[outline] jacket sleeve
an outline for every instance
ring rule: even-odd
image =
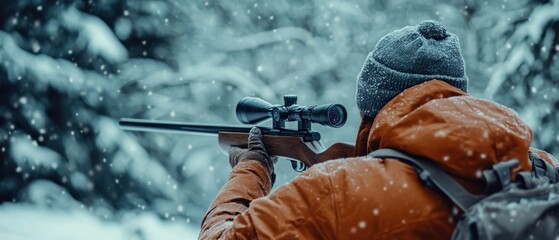
[[[203,221],[199,239],[326,239],[335,236],[334,228],[336,219],[335,214],[334,201],[331,191],[331,183],[323,168],[313,166],[289,183],[282,186],[269,196],[265,196],[269,193],[271,186],[269,176],[263,165],[255,161],[242,161],[233,169],[227,182],[211,205]]]

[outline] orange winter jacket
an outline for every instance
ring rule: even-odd
[[[411,167],[394,159],[374,159],[365,156],[370,152],[379,148],[393,148],[431,159],[472,192],[481,193],[484,187],[481,178],[481,171],[500,161],[519,159],[520,165],[516,171],[530,169],[528,153],[533,133],[512,110],[489,101],[474,98],[442,81],[433,80],[405,90],[386,105],[374,120],[365,116],[358,132],[355,153],[348,153],[349,158],[330,161],[315,165],[289,183],[282,186],[269,195],[271,185],[267,170],[258,161],[241,161],[232,171],[228,181],[211,205],[202,225],[200,239],[449,239],[451,235],[459,213],[449,200],[424,185]],[[556,167],[556,160],[544,152],[533,150]]]

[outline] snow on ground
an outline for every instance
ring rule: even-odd
[[[33,240],[37,239],[46,240],[97,240],[101,239],[116,240],[182,240],[197,239],[198,231],[197,227],[181,221],[163,221],[153,214],[147,213],[134,214],[133,216],[127,216],[118,221],[110,221],[104,220],[83,209],[56,210],[32,205],[16,204],[10,203],[0,205],[0,239],[7,240]]]

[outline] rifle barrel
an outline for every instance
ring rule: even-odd
[[[122,129],[134,131],[155,132],[180,133],[194,133],[214,135],[218,134],[220,132],[249,132],[251,128],[237,126],[217,125],[195,124],[188,123],[182,122],[164,121],[156,120],[134,119],[130,118],[123,118],[118,122]]]
[[[222,132],[231,132],[246,133],[250,132],[251,127],[226,125],[192,124],[194,123],[168,121],[122,118],[119,122],[120,127],[124,130],[136,131],[153,132],[182,133],[194,133],[206,135],[216,135]],[[300,131],[285,129],[272,129],[264,127],[259,127],[261,130],[263,135],[288,136],[304,138],[304,141],[319,141],[321,137],[318,132],[306,131]]]

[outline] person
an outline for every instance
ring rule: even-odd
[[[515,171],[532,169],[527,155],[531,151],[557,168],[557,161],[545,152],[530,148],[532,132],[513,110],[492,102],[472,97],[467,94],[468,81],[458,38],[436,21],[423,21],[417,26],[408,26],[387,35],[381,39],[367,58],[357,80],[356,102],[362,116],[354,152],[348,154],[348,158],[328,161],[314,166],[270,194],[272,183],[273,163],[260,138],[261,132],[256,128],[250,131],[248,149],[233,149],[230,153],[230,162],[233,168],[227,182],[210,207],[202,223],[199,239],[449,239],[461,212],[441,194],[423,184],[412,167],[396,159],[374,159],[366,155],[379,148],[391,148],[430,159],[472,193],[483,193],[484,186],[481,171],[499,162],[517,158],[520,164]]]

